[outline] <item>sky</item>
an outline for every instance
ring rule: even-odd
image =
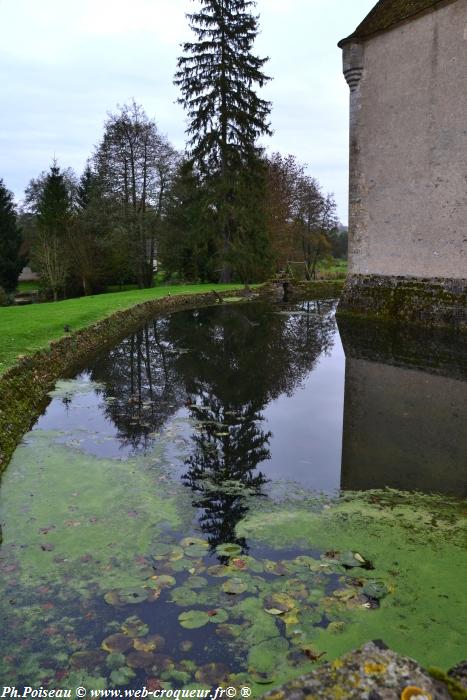
[[[19,202],[30,179],[49,167],[54,156],[63,168],[72,167],[79,175],[102,135],[106,114],[132,99],[141,104],[177,149],[184,149],[186,120],[182,107],[176,103],[179,90],[172,84],[181,42],[191,39],[186,14],[197,7],[197,0],[0,0],[0,176]],[[273,79],[260,93],[272,103],[271,121],[274,134],[263,143],[267,150],[295,155],[321,183],[324,191],[334,193],[341,222],[347,223],[348,144],[348,88],[342,75],[341,52],[336,45],[339,39],[350,34],[375,4],[375,0],[258,0],[256,10],[260,17],[260,32],[255,45],[255,53],[270,58],[265,70]]]

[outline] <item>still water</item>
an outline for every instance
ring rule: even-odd
[[[0,550],[1,679],[7,684],[100,688],[207,688],[220,684],[251,687],[255,696],[370,639],[383,638],[390,646],[423,662],[447,668],[467,656],[463,619],[467,618],[462,584],[467,573],[464,520],[467,473],[467,349],[458,337],[362,324],[335,323],[333,300],[284,304],[244,302],[181,312],[150,322],[70,379],[59,381],[41,418],[23,441],[2,479],[0,501],[3,540]]]

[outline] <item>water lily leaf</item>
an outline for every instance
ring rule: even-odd
[[[371,598],[378,600],[386,596],[388,592],[388,590],[384,583],[373,580],[366,583],[362,590],[364,594]]]
[[[230,595],[237,595],[243,593],[248,589],[248,585],[243,579],[234,577],[228,580],[222,584],[222,590],[226,593]]]
[[[165,639],[159,634],[153,634],[147,637],[139,637],[133,640],[133,645],[136,651],[161,651],[164,647],[165,643]]]
[[[113,670],[110,676],[110,679],[113,684],[117,686],[123,686],[127,684],[131,679],[135,677],[135,673],[131,669],[126,666]]]
[[[209,621],[216,624],[225,623],[228,619],[229,615],[225,609],[216,608],[207,612],[209,617]]]
[[[190,558],[195,559],[202,558],[206,556],[207,552],[206,548],[202,546],[194,544],[184,550],[185,555]]]
[[[296,606],[297,602],[294,598],[284,593],[274,593],[264,598],[264,608],[266,612],[272,615],[280,615],[291,610]]]
[[[249,673],[269,674],[273,673],[284,656],[287,652],[289,646],[286,640],[280,637],[276,637],[262,642],[256,645],[251,648],[248,657],[248,669]]]
[[[118,669],[125,666],[125,657],[122,653],[114,652],[107,655],[105,662],[107,666],[111,669]]]
[[[125,604],[120,598],[119,594],[117,590],[111,590],[104,595],[104,599],[107,604],[117,607],[117,606],[121,606]]]
[[[196,680],[211,687],[214,686],[218,686],[228,681],[230,671],[226,665],[219,663],[210,663],[200,667],[196,672],[195,675]]]
[[[206,579],[200,576],[191,576],[186,580],[184,585],[190,587],[188,588],[199,589],[204,587],[208,584],[207,579]]]
[[[230,639],[234,639],[239,637],[245,629],[241,625],[233,624],[220,624],[216,629],[216,634],[221,638]]]
[[[254,682],[261,685],[269,685],[275,682],[277,675],[272,671],[266,671],[262,672],[254,670],[250,670],[249,675]]]
[[[149,626],[142,621],[136,616],[133,616],[126,619],[122,626],[122,631],[126,634],[131,637],[143,637],[147,635],[149,631]]]
[[[130,588],[128,589],[120,589],[118,592],[119,597],[123,604],[138,604],[145,601],[147,599],[149,591],[147,589],[139,588]]]
[[[211,620],[206,612],[198,610],[191,610],[180,614],[178,619],[182,627],[189,629],[197,629],[203,627]]]
[[[184,586],[176,588],[171,591],[171,600],[178,605],[183,606],[189,606],[196,605],[198,601],[198,594],[193,590]]]
[[[126,660],[127,665],[131,668],[138,669],[145,669],[150,667],[154,664],[155,660],[155,656],[153,653],[145,651],[132,651],[127,655]]]
[[[163,559],[169,556],[173,548],[173,545],[166,543],[157,543],[152,549],[152,555],[154,559],[159,560]]]
[[[70,658],[70,667],[78,669],[84,669],[91,671],[102,664],[105,658],[105,654],[99,650],[86,650],[75,652]]]
[[[341,553],[339,557],[339,561],[343,566],[351,568],[357,567],[361,567],[370,563],[361,556],[358,552],[347,551]]]
[[[102,649],[111,653],[116,652],[123,653],[128,650],[133,646],[133,640],[128,635],[120,633],[111,635],[104,639],[101,645]]]
[[[206,573],[213,577],[223,577],[227,576],[232,573],[231,569],[223,565],[213,565],[208,568]]]
[[[164,588],[171,587],[176,585],[176,580],[174,576],[168,575],[162,574],[164,575],[159,575],[151,577],[151,584],[155,584],[157,588]]]
[[[221,556],[231,557],[236,556],[240,554],[242,550],[241,546],[235,543],[226,543],[216,546],[216,553]]]
[[[180,546],[184,549],[194,546],[201,547],[208,551],[209,543],[201,538],[193,537],[184,537],[180,542]]]
[[[169,561],[177,561],[183,558],[185,554],[185,550],[181,547],[177,545],[176,545],[170,550],[169,555]]]

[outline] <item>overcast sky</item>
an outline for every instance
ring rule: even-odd
[[[196,7],[196,0],[0,0],[0,176],[19,201],[29,180],[47,168],[55,154],[62,167],[72,166],[79,174],[100,137],[107,111],[134,98],[158,124],[177,149],[184,146],[185,116],[181,107],[175,103],[178,93],[172,82],[181,42],[190,37],[185,13]],[[270,58],[266,71],[274,78],[262,95],[273,102],[272,121],[274,135],[265,144],[268,149],[296,155],[320,181],[325,191],[335,193],[340,219],[347,222],[348,89],[341,72],[341,53],[335,43],[352,32],[374,4],[376,0],[257,0],[261,31],[256,44],[256,53]]]

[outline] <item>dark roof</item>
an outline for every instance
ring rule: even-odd
[[[427,11],[434,10],[438,8],[437,7],[454,0],[380,0],[357,28],[354,33],[342,40],[338,44],[341,48],[347,43],[366,39],[372,35],[387,30],[400,23]]]

